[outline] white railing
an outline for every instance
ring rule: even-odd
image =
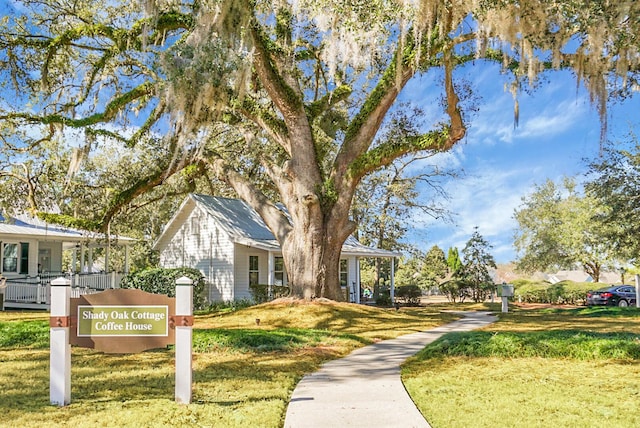
[[[82,287],[100,290],[103,290],[113,288],[119,288],[119,285],[124,275],[114,272],[109,273],[101,273],[79,274],[71,275],[71,287]]]
[[[72,287],[71,290],[71,298],[77,298],[83,295],[94,294],[102,292],[104,290],[98,289],[94,289],[79,287]]]
[[[71,289],[72,297],[79,297],[80,295],[93,294],[111,288],[118,288],[123,275],[114,272],[112,273],[88,274],[63,275],[65,274],[53,275],[44,275],[36,277],[14,278],[7,279],[6,286],[3,291],[4,297],[4,301],[7,303],[13,302],[23,304],[50,304],[50,283],[53,279],[63,276],[71,280]]]
[[[47,303],[49,293],[47,287],[42,287],[37,283],[19,282],[7,281],[7,285],[4,291],[4,298],[5,302],[30,303]]]

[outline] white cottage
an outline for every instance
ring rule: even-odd
[[[258,214],[243,200],[192,194],[187,197],[153,246],[160,254],[160,265],[166,268],[188,267],[200,269],[209,286],[208,299],[212,301],[227,301],[251,299],[249,284],[287,285],[287,277],[279,244]],[[393,259],[401,254],[367,247],[361,244],[355,238],[349,238],[343,246],[340,270],[340,282],[349,289],[350,301],[360,303],[360,287],[359,262],[361,258],[391,258],[393,279]]]

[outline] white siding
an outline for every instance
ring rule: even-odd
[[[229,301],[238,300],[234,288],[234,271],[233,267],[234,253],[234,245],[230,238],[219,228],[215,224],[214,220],[209,218],[206,222],[204,219],[201,223],[201,236],[206,237],[207,267],[202,266],[206,271],[205,275],[210,286],[209,295],[209,301]]]
[[[231,301],[235,299],[233,287],[233,245],[228,236],[215,226],[215,222],[199,209],[190,209],[185,211],[175,232],[160,255],[160,265],[167,268],[189,267],[200,270],[208,284],[208,301]]]
[[[180,213],[180,220],[176,223],[180,225],[171,231],[171,236],[166,245],[160,252],[160,266],[167,268],[187,267],[185,256],[187,249],[185,241],[184,243],[185,229],[186,221],[190,216],[193,210],[193,206],[186,206],[184,211]]]

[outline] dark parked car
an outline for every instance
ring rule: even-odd
[[[620,285],[618,286],[613,286],[607,287],[593,291],[589,291],[587,294],[587,305],[603,305],[624,307],[636,304],[636,291],[635,287],[627,285]]]

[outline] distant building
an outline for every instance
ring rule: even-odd
[[[555,273],[546,275],[546,280],[553,284],[563,281],[584,282],[592,282],[595,280],[589,275],[581,270],[562,270]],[[621,275],[617,272],[606,272],[602,271],[598,282],[603,283],[613,284],[621,282]]]

